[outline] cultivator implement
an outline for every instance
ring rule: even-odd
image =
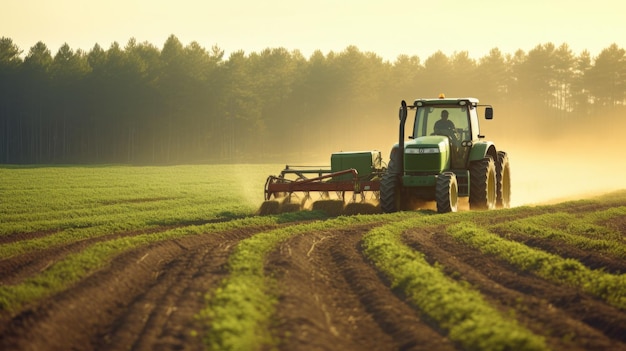
[[[263,214],[271,214],[283,212],[289,212],[306,209],[321,210],[335,214],[342,214],[346,209],[354,211],[359,206],[358,212],[364,212],[367,207],[367,212],[376,212],[380,195],[380,179],[384,171],[381,165],[381,157],[379,151],[369,151],[365,152],[346,152],[336,153],[331,156],[331,167],[307,166],[293,166],[287,165],[278,176],[268,176],[265,185],[264,194],[265,202],[259,211]]]
[[[370,198],[378,198],[379,188],[379,180],[378,175],[373,176],[371,173],[366,179],[360,179],[357,170],[353,168],[337,172],[321,169],[314,170],[298,169],[293,169],[292,166],[287,165],[280,176],[269,176],[266,181],[265,190],[265,200],[277,199],[296,194],[302,194],[302,198],[311,198],[311,193],[318,193],[320,199],[331,199],[331,194],[335,194],[338,199],[346,201],[346,194],[352,194],[352,201],[356,201],[359,196],[361,201],[365,201],[368,193],[371,193]],[[284,176],[291,174],[297,175],[297,179],[290,179]],[[315,173],[319,174],[317,177],[309,178],[305,175]],[[346,175],[350,176],[349,180],[341,177]]]

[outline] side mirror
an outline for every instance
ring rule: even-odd
[[[487,106],[485,110],[485,119],[489,120],[493,119],[493,108],[491,106]]]

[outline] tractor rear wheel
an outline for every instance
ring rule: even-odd
[[[506,152],[500,151],[498,153],[498,159],[496,165],[497,188],[496,199],[496,208],[510,208],[510,194],[511,190],[510,175],[510,169],[509,160]]]
[[[469,204],[471,210],[490,210],[496,208],[496,194],[497,190],[496,183],[496,168],[494,160],[490,157],[486,157],[481,160],[472,162],[470,168],[470,189]]]
[[[381,211],[384,213],[391,213],[399,211],[400,193],[399,189],[400,185],[399,171],[397,168],[397,163],[392,154],[386,172],[383,174],[380,185],[380,201]]]
[[[452,172],[444,172],[437,177],[436,190],[436,200],[438,213],[458,212],[458,185],[456,175]]]

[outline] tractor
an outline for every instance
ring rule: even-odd
[[[484,117],[488,120],[493,119],[493,108],[488,105],[480,105],[477,98],[446,98],[441,94],[437,99],[416,99],[411,107],[402,101],[399,113],[399,141],[391,150],[389,162],[380,182],[380,204],[382,212],[389,213],[409,208],[414,200],[435,201],[439,213],[454,212],[458,210],[459,197],[468,197],[470,210],[479,210],[510,207],[510,171],[509,160],[506,152],[498,150],[493,142],[485,141],[479,130],[478,106],[484,107]],[[405,143],[405,126],[409,109],[415,111],[413,128]]]
[[[435,201],[438,213],[457,212],[460,197],[468,197],[470,210],[502,208],[510,208],[510,168],[507,153],[497,150],[493,142],[485,141],[479,130],[478,107],[484,108],[485,119],[493,119],[493,108],[488,105],[480,105],[476,98],[446,98],[442,95],[433,99],[417,99],[410,107],[402,100],[399,112],[399,141],[391,150],[389,163],[384,168],[380,151],[337,152],[331,155],[330,166],[286,166],[278,176],[268,176],[265,185],[265,201],[259,212],[263,214],[270,214],[301,209],[314,198],[310,195],[317,192],[319,201],[312,204],[327,204],[335,193],[333,204],[345,209],[359,200],[363,203],[375,202],[379,212],[389,213],[413,208],[416,201]],[[405,143],[405,126],[409,110],[415,111],[413,130]],[[345,201],[350,202],[344,208]]]

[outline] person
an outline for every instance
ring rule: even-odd
[[[441,113],[441,119],[435,122],[434,129],[436,134],[442,134],[447,135],[454,131],[455,130],[455,126],[453,122],[449,120],[448,119],[449,112],[447,110],[443,110]]]

